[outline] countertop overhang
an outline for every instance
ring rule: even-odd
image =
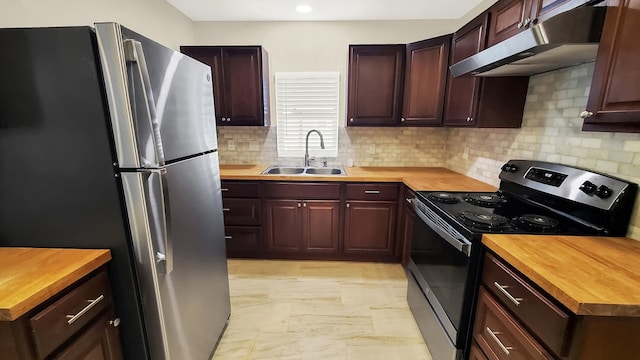
[[[624,238],[581,236],[539,235],[520,235],[484,234],[482,241],[490,250],[502,258],[552,296],[576,315],[640,317],[640,241]]]
[[[10,248],[0,248],[0,321],[14,321],[57,293],[66,288],[106,263],[111,259],[110,250],[77,249],[25,248]]]

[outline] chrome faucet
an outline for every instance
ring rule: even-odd
[[[309,142],[309,137],[312,132],[313,132],[317,133],[320,137],[320,145],[321,149],[325,149],[324,141],[323,139],[323,135],[317,130],[312,129],[307,133],[305,143],[305,156],[304,165],[305,167],[309,167],[309,154],[308,150]]]

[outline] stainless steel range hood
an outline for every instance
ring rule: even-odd
[[[526,30],[451,66],[450,70],[454,77],[470,74],[477,76],[493,77],[502,76],[526,76],[563,68],[594,60],[596,56],[605,15],[606,7],[585,6],[564,12],[537,24]]]

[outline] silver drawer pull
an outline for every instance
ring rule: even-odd
[[[223,210],[222,208],[223,212],[227,212],[231,210],[230,208],[223,208]]]
[[[406,198],[405,200],[410,204],[414,203],[413,202],[413,199],[411,198]]]
[[[367,194],[380,194],[380,191],[378,190],[365,190],[364,193]]]
[[[223,192],[226,192],[230,190],[226,188],[221,188],[222,193]]]
[[[509,286],[504,286],[499,284],[498,282],[494,282],[494,286],[499,290],[511,301],[517,306],[520,306],[521,301],[525,300],[522,298],[517,298],[512,295],[506,290]]]
[[[225,239],[231,239],[234,237],[230,236],[224,236]]]
[[[76,321],[95,306],[101,301],[104,299],[104,295],[100,295],[99,297],[93,300],[88,300],[86,301],[90,303],[88,305],[75,315],[66,315],[66,316],[69,320],[67,321],[69,325],[73,324]]]
[[[501,342],[497,336],[501,334],[501,332],[496,332],[492,331],[487,325],[486,330],[487,332],[498,345],[506,355],[510,355],[510,350],[514,350],[515,348],[514,347],[506,346]]]

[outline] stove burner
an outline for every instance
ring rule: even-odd
[[[483,229],[488,230],[504,227],[508,225],[508,218],[498,215],[482,214],[470,211],[463,211],[461,215],[460,215],[464,223],[471,226]]]
[[[549,232],[556,232],[561,229],[558,221],[552,218],[545,216],[533,214],[525,214],[516,218],[515,221],[519,226],[526,229],[530,231]]]
[[[506,204],[507,200],[500,195],[495,193],[469,193],[464,195],[464,200],[469,203],[475,205],[483,207],[494,208]]]
[[[428,194],[428,198],[437,202],[441,203],[450,204],[454,204],[459,202],[460,200],[458,196],[450,193],[444,192],[434,192],[436,193],[432,193]]]

